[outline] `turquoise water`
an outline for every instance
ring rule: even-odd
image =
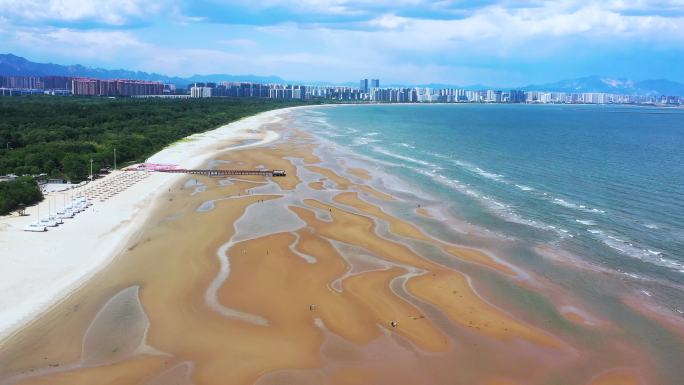
[[[297,113],[297,119],[314,134],[368,160],[439,202],[443,202],[448,212],[473,224],[528,243],[532,246],[550,245],[594,264],[634,278],[646,278],[664,283],[681,298],[684,281],[684,110],[620,106],[488,105],[372,105],[309,109]]]

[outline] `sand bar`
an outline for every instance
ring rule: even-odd
[[[48,204],[62,209],[65,194],[55,193],[48,194],[43,202],[27,210],[29,216],[21,217],[15,215],[0,217],[0,293],[0,341],[39,313],[50,307],[110,261],[139,230],[156,206],[156,201],[168,186],[180,179],[182,175],[156,173],[124,190],[105,202],[94,202],[94,206],[70,219],[66,219],[64,224],[45,233],[23,232],[23,226],[36,220],[38,213],[43,216],[49,212]],[[265,130],[255,131],[265,124],[277,122],[280,114],[286,113],[289,109],[266,112],[229,124],[207,132],[193,135],[168,147],[149,158],[147,162],[175,164],[187,168],[199,167],[215,153],[231,147],[245,148],[271,142],[279,137],[274,131]],[[85,190],[87,186],[71,192],[73,196]],[[112,178],[121,171],[107,177]],[[246,145],[239,145],[247,140]]]

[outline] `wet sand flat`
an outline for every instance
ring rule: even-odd
[[[524,315],[532,296],[503,303],[500,288],[511,284],[523,293],[536,286],[519,281],[518,268],[501,256],[462,246],[434,236],[419,223],[395,217],[384,203],[414,205],[379,189],[368,171],[328,162],[314,137],[294,130],[287,119],[273,128],[286,138],[266,147],[216,153],[215,168],[266,168],[287,170],[286,178],[247,176],[226,179],[190,175],[161,194],[157,209],[114,261],[62,302],[2,343],[0,351],[0,384],[283,384],[425,383],[440,384],[657,384],[659,379],[654,361],[628,338],[630,332],[617,326],[601,334],[580,320],[570,325],[538,321],[545,316]],[[443,264],[431,253],[414,246],[418,242],[470,266],[465,272]]]

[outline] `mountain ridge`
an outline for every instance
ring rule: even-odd
[[[105,79],[113,79],[122,78],[138,80],[149,80],[175,84],[182,87],[195,82],[204,82],[237,81],[263,83],[282,84],[340,85],[354,87],[358,83],[352,82],[335,83],[319,81],[315,82],[292,82],[275,75],[265,76],[249,74],[242,75],[216,74],[194,75],[187,77],[170,76],[154,73],[121,69],[108,69],[89,67],[80,64],[70,65],[62,65],[51,63],[41,63],[33,62],[25,58],[9,53],[0,55],[0,76],[78,76]],[[575,93],[595,92],[647,96],[657,96],[661,95],[676,96],[684,96],[684,84],[666,79],[654,79],[637,81],[623,78],[614,78],[605,76],[594,75],[579,78],[562,80],[556,82],[539,84],[532,84],[520,87],[492,87],[479,84],[467,86],[461,86],[437,83],[418,85],[409,85],[391,84],[387,86],[398,87],[457,88],[470,90],[493,89],[518,89],[528,91],[562,92]]]
[[[638,81],[622,78],[614,78],[596,75],[573,79],[563,80],[556,82],[537,85],[529,85],[521,88],[522,90],[531,91],[543,91],[575,93],[582,92],[596,92],[633,95],[650,96],[666,95],[675,96],[684,96],[684,84],[665,79],[655,79]]]
[[[283,79],[277,76],[239,75],[220,74],[194,75],[187,77],[177,77],[141,71],[134,71],[122,69],[108,69],[88,67],[79,64],[71,65],[62,65],[51,63],[37,63],[16,55],[10,54],[0,54],[0,75],[5,76],[70,76],[75,77],[79,76],[103,79],[125,79],[159,81],[185,86],[185,85],[196,82],[237,81],[271,83],[286,83]]]

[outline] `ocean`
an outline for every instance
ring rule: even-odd
[[[297,126],[305,128],[349,157],[373,166],[374,170],[405,184],[404,190],[419,191],[415,201],[436,204],[441,215],[459,219],[496,237],[517,241],[517,254],[549,252],[559,257],[619,274],[632,281],[648,296],[655,296],[667,306],[680,312],[684,305],[684,121],[684,110],[678,109],[599,105],[543,105],[459,104],[455,105],[367,105],[306,109],[296,113]],[[526,256],[518,256],[519,262],[532,263]]]
[[[286,169],[284,177],[176,175],[172,184],[155,183],[156,208],[107,267],[6,341],[0,351],[0,384],[48,382],[52,384],[93,383],[118,376],[139,383],[306,384],[326,383],[599,385],[614,384],[680,384],[684,374],[684,274],[682,267],[684,110],[617,106],[475,105],[381,105],[309,106],[246,119],[183,144],[188,162],[206,150],[209,169]],[[266,143],[248,149],[243,141],[215,152],[217,133],[238,130],[263,138]],[[157,156],[177,156],[179,147],[172,147]]]

